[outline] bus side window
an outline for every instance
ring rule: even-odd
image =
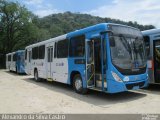
[[[16,61],[17,57],[16,58],[16,54],[13,54],[13,61]]]
[[[58,57],[57,56],[57,43],[55,41],[54,50],[54,58]]]
[[[36,60],[37,59],[39,58],[39,47],[35,47],[33,48],[32,49],[32,59]]]
[[[51,54],[50,52],[51,56],[50,55],[51,59],[50,57],[51,61],[49,62],[53,62],[53,47],[51,47],[50,50]]]
[[[51,58],[50,53],[51,55],[50,51],[51,53],[50,48],[48,48],[47,54],[48,52],[48,57],[47,61],[50,62],[51,62],[50,56]]]
[[[32,58],[34,61],[35,57],[35,53],[36,55],[35,48],[32,48]]]
[[[150,40],[149,36],[144,36],[145,47],[146,51],[146,56],[148,57],[150,53]]]
[[[29,64],[31,60],[31,51],[29,51]]]
[[[38,54],[39,52],[39,57],[38,55],[39,59],[44,59],[45,55],[45,45],[40,45],[42,46],[39,46],[38,52],[39,50]]]
[[[58,41],[57,46],[57,58],[67,58],[68,56],[68,40],[66,39],[64,40]]]
[[[70,45],[69,56],[72,57],[83,57],[85,52],[85,36],[83,35],[75,37],[74,37],[70,39]]]
[[[11,61],[11,55],[8,56],[8,61]]]
[[[27,50],[25,50],[25,61],[27,58]]]

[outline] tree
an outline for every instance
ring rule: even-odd
[[[3,53],[11,52],[11,51],[15,50],[16,46],[21,43],[22,45],[22,43],[26,44],[28,41],[28,39],[29,35],[34,33],[34,34],[38,33],[38,29],[33,25],[32,20],[34,17],[34,15],[30,12],[23,6],[19,6],[21,5],[18,3],[10,2],[4,1],[6,0],[1,0],[0,3],[0,15],[1,20],[0,25],[2,26],[2,30],[0,34],[1,34],[0,41],[1,45],[0,46],[0,50],[4,52]],[[33,33],[31,33],[30,34],[29,29],[32,29]],[[28,36],[24,35],[27,34]]]
[[[0,52],[1,50],[0,54],[4,55],[3,56],[7,53],[20,49],[24,49],[26,45],[32,44],[33,42],[37,40],[38,36],[40,36],[39,28],[35,25],[32,21],[36,16],[30,12],[23,6],[16,2],[9,2],[5,0],[1,0],[0,3]],[[2,58],[0,62],[1,64],[5,62],[2,61],[5,61],[4,57]]]
[[[69,12],[54,14],[41,18],[40,18],[29,11],[24,7],[26,6],[22,6],[17,2],[13,2],[5,0],[0,0],[0,57],[2,56],[3,60],[5,61],[3,56],[7,53],[21,49],[23,49],[28,45],[60,35],[76,30],[92,25],[99,24],[97,23],[111,22],[120,24],[129,25],[140,29],[141,30],[145,30],[155,28],[153,25],[141,25],[136,22],[128,21],[130,22],[125,22],[117,19],[105,18],[97,17],[86,14],[74,13]],[[0,62],[0,64],[5,62]],[[2,60],[1,57],[0,60]]]

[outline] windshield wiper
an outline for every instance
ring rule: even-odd
[[[131,53],[131,46],[130,45],[124,36],[125,35],[120,34],[119,36],[121,41],[122,41],[122,43],[126,49],[126,50],[130,52],[128,53]],[[122,40],[122,38],[123,38],[123,39]]]

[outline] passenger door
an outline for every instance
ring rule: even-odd
[[[54,43],[51,43],[46,46],[47,54],[47,78],[49,79],[53,79],[53,70],[52,66],[53,58],[53,51]]]
[[[154,44],[154,73],[155,79],[155,83],[160,83],[160,40],[155,40],[153,46]]]
[[[86,75],[87,85],[88,87],[92,87],[95,86],[95,71],[94,56],[94,40],[88,40],[90,41],[86,41]]]

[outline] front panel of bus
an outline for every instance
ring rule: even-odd
[[[108,64],[108,68],[106,76],[107,80],[107,88],[108,92],[112,93],[124,91],[134,89],[138,89],[144,87],[148,85],[148,78],[146,60],[144,46],[143,38],[141,32],[138,30],[130,27],[114,25],[109,25],[107,28],[113,32],[108,33],[108,38],[107,43],[108,41],[107,48],[108,61],[107,59]]]
[[[16,53],[17,55],[17,62],[16,60],[17,72],[20,73],[25,73],[25,67],[24,62],[25,64],[24,57],[25,55],[24,51],[20,51]]]

